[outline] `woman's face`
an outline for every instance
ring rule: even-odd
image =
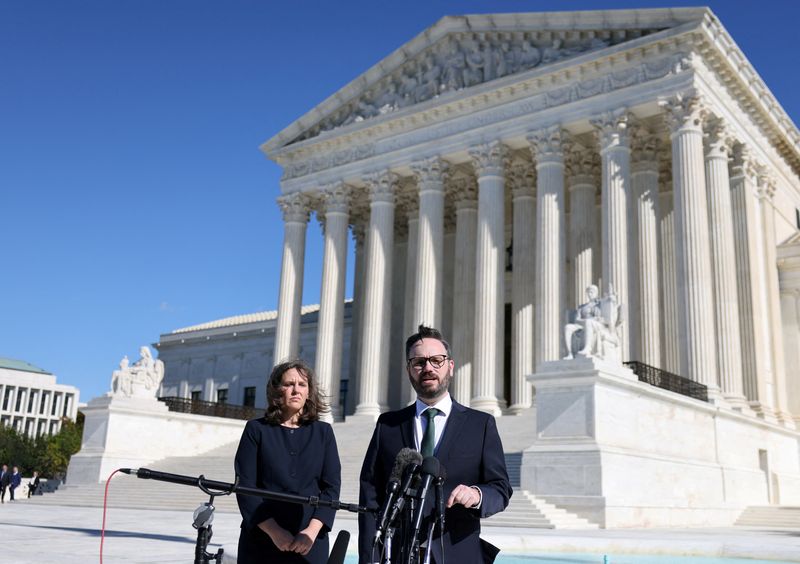
[[[291,368],[283,374],[281,382],[281,389],[282,411],[286,416],[294,415],[302,410],[308,398],[309,392],[308,379],[295,368]]]

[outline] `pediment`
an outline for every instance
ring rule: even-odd
[[[267,153],[285,146],[317,137],[324,133],[399,112],[407,108],[509,76],[527,72],[691,22],[700,22],[709,11],[703,8],[663,9],[447,16],[401,47],[265,143],[262,148]]]

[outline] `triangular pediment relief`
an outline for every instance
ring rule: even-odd
[[[707,9],[681,9],[620,10],[608,11],[475,15],[444,18],[390,55],[285,129],[262,147],[267,152],[318,136],[324,133],[399,112],[407,108],[509,76],[527,72],[691,22],[701,21]]]

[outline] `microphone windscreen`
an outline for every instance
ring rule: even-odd
[[[345,559],[350,537],[350,533],[345,530],[341,530],[338,534],[331,551],[327,564],[343,564]]]
[[[440,465],[439,460],[432,456],[425,458],[422,463],[421,472],[435,477],[439,477]]]
[[[422,461],[422,457],[418,451],[406,447],[400,450],[397,455],[390,476],[389,481],[395,481],[400,482],[402,477],[403,471],[409,463],[414,463],[418,464]]]

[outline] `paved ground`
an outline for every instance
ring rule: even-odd
[[[503,549],[503,554],[552,553],[554,562],[576,561],[557,557],[555,553],[595,553],[601,563],[603,554],[662,554],[770,559],[786,562],[800,562],[800,530],[732,528],[723,529],[554,531],[550,530],[485,527],[483,537]],[[103,509],[28,504],[23,500],[0,506],[0,530],[2,534],[2,556],[4,561],[25,564],[58,562],[66,564],[98,562]],[[194,553],[195,531],[191,528],[192,515],[184,511],[136,510],[111,508],[107,514],[104,562],[112,563],[192,562]],[[212,548],[224,547],[232,557],[235,552],[239,523],[238,515],[220,512],[215,518]],[[354,553],[356,521],[351,514],[337,519],[337,528],[345,528],[353,533],[349,552]]]

